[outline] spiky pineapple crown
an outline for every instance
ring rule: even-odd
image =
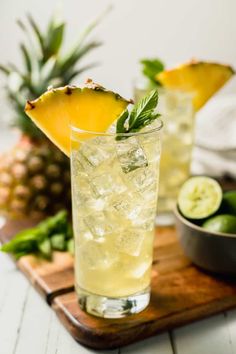
[[[97,63],[93,63],[82,66],[77,65],[90,51],[100,46],[100,42],[92,40],[88,40],[88,36],[101,19],[101,17],[93,22],[80,34],[80,38],[70,50],[64,54],[62,52],[62,46],[64,42],[64,35],[66,23],[60,20],[53,15],[48,24],[46,31],[42,32],[38,25],[30,14],[25,22],[18,20],[17,23],[26,36],[26,40],[20,43],[20,50],[23,61],[23,67],[20,69],[11,63],[7,65],[0,65],[0,70],[6,75],[6,88],[7,96],[15,112],[14,125],[20,128],[22,132],[34,138],[42,138],[42,134],[26,115],[24,109],[26,99],[34,99],[47,90],[48,86],[63,86],[71,82],[74,78],[90,68],[94,67]]]

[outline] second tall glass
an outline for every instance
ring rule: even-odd
[[[194,112],[192,102],[192,96],[188,93],[162,88],[158,89],[159,95],[158,110],[161,114],[164,125],[162,144],[162,153],[160,167],[160,182],[158,208],[157,224],[172,224],[174,220],[172,211],[175,206],[179,190],[182,184],[189,178],[194,135]],[[136,82],[135,91],[135,100],[137,101],[147,94],[148,90],[143,86],[143,82]]]

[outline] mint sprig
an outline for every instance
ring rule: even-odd
[[[27,229],[20,232],[12,239],[7,243],[3,244],[0,250],[1,251],[12,254],[16,259],[18,259],[25,255],[30,254],[35,254],[42,257],[47,259],[51,259],[53,250],[65,251],[68,250],[72,253],[73,237],[72,230],[70,222],[68,221],[68,217],[67,212],[63,210],[59,212],[55,215],[46,219],[33,228]]]
[[[128,133],[137,132],[147,125],[149,124],[161,115],[153,111],[157,108],[158,100],[158,90],[153,90],[146,96],[139,101],[133,108],[131,112],[128,111],[128,109],[124,110],[120,116],[117,121],[116,128],[116,134],[124,133]],[[117,137],[118,139],[125,138],[125,136],[121,137]]]
[[[139,62],[142,66],[142,71],[143,75],[147,77],[149,80],[151,85],[157,85],[161,86],[161,84],[157,81],[156,77],[158,73],[163,71],[165,67],[163,62],[159,59],[155,58],[156,59],[143,59]]]

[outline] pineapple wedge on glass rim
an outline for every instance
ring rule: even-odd
[[[187,63],[182,64],[172,69],[166,70],[159,72],[156,76],[156,80],[165,88],[174,90],[181,91],[188,93],[193,94],[193,105],[196,111],[203,107],[206,102],[233,76],[235,72],[231,66],[218,63],[199,61],[193,60]]]
[[[108,90],[100,85],[95,83],[89,78],[84,87],[68,86],[57,88],[51,88],[37,99],[33,101],[27,101],[25,108],[25,112],[32,120],[56,146],[68,156],[70,156],[70,142],[71,126],[82,130],[101,133],[106,132],[111,125],[120,115],[131,101],[124,99],[118,94]]]

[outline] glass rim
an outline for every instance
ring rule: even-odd
[[[70,125],[70,127],[71,131],[80,134],[87,134],[94,135],[98,136],[123,137],[140,136],[147,135],[154,133],[160,132],[164,125],[162,120],[160,119],[158,119],[158,123],[159,123],[157,127],[150,128],[150,129],[146,131],[142,131],[126,133],[106,132],[99,132],[81,129],[72,125]]]
[[[179,94],[187,97],[190,99],[192,99],[194,95],[194,93],[192,92],[185,91],[181,89],[175,88],[166,87],[161,85],[159,87],[158,85],[152,89],[157,89],[158,93],[159,95],[159,93],[163,94],[167,92]],[[144,87],[144,83],[145,85],[148,81],[148,79],[142,76],[138,76],[133,79],[133,88],[135,89],[146,90],[146,87]],[[151,91],[151,89],[147,89],[150,91]]]

